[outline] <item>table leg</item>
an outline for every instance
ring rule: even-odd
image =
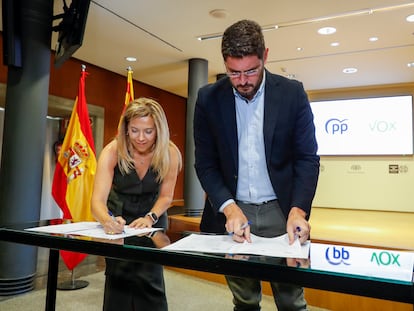
[[[59,250],[51,249],[50,250],[49,255],[49,259],[48,276],[47,285],[46,302],[45,311],[54,311],[55,309],[56,298],[57,282],[58,275],[59,255]]]

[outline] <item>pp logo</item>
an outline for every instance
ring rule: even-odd
[[[341,120],[334,118],[330,118],[325,124],[325,129],[326,133],[334,135],[337,134],[341,134],[345,133],[348,129],[348,124],[345,122],[349,119],[345,119]]]
[[[328,247],[325,252],[325,257],[328,262],[333,265],[338,265],[342,264],[346,265],[350,265],[351,264],[347,262],[349,260],[350,256],[349,251],[348,251],[343,247],[339,248],[335,247],[329,248],[331,247]]]

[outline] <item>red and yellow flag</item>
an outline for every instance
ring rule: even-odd
[[[120,119],[118,125],[118,132],[120,127],[120,126],[122,119],[122,117],[129,103],[134,100],[133,80],[132,77],[133,72],[131,68],[132,67],[128,67],[127,80],[127,84],[125,98],[124,104]]]
[[[63,212],[63,218],[75,221],[93,221],[90,204],[96,168],[96,161],[95,150],[91,126],[85,94],[85,78],[87,74],[83,66],[79,83],[78,95],[76,99],[66,133],[58,157],[54,174],[52,189],[52,196]],[[87,254],[82,254],[70,252],[62,251],[61,255],[70,271],[85,258]]]

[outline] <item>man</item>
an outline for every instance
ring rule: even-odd
[[[228,77],[220,79],[215,83],[204,87],[199,90],[194,117],[195,166],[198,177],[207,196],[200,227],[203,232],[221,233],[232,232],[233,239],[238,242],[251,241],[250,233],[265,237],[274,237],[287,232],[291,244],[298,236],[302,244],[309,238],[310,228],[308,221],[319,174],[319,162],[313,117],[307,96],[301,83],[268,72],[265,68],[268,53],[260,26],[254,21],[242,20],[227,28],[222,38],[222,53]],[[260,310],[261,288],[258,280],[226,276],[227,282],[233,294],[234,311]],[[271,283],[274,297],[279,311],[290,310],[307,310],[302,288],[287,284]]]

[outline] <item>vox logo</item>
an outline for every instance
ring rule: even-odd
[[[371,256],[371,262],[375,263],[379,266],[390,266],[395,265],[400,266],[399,259],[400,254],[391,253],[386,251],[382,251],[380,252],[373,252]]]
[[[394,122],[392,122],[381,120],[375,120],[374,122],[370,122],[369,125],[370,130],[373,131],[381,132],[382,133],[392,131],[396,131],[397,129],[395,120]]]

